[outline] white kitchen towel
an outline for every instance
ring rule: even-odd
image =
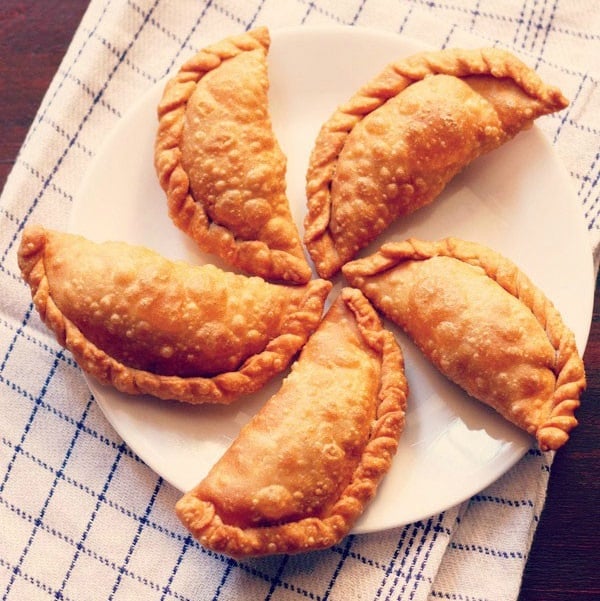
[[[139,460],[106,422],[69,353],[62,350],[39,320],[16,264],[16,248],[24,225],[35,222],[65,230],[81,178],[108,133],[151,86],[201,46],[252,27],[339,24],[371,27],[415,38],[436,47],[496,45],[511,49],[563,91],[572,102],[558,117],[539,121],[570,175],[596,252],[600,241],[599,166],[600,95],[598,89],[600,45],[600,18],[592,3],[582,0],[506,0],[492,5],[478,0],[421,1],[417,0],[183,0],[92,0],[42,103],[7,182],[0,201],[0,481],[0,591],[3,600],[64,599],[292,600],[405,599],[511,600],[517,596],[532,537],[543,506],[552,457],[533,448],[506,475],[468,501],[417,523],[379,533],[349,536],[331,550],[296,556],[236,561],[205,550],[185,532],[173,512],[179,493]]]

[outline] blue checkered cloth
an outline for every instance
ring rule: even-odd
[[[16,264],[16,248],[24,225],[35,222],[65,230],[81,178],[108,132],[147,89],[201,46],[260,24],[274,28],[293,25],[344,24],[373,27],[416,38],[434,47],[500,45],[513,50],[565,93],[572,103],[558,118],[539,122],[571,176],[589,230],[591,245],[597,250],[600,239],[599,165],[600,97],[599,89],[600,18],[592,3],[563,0],[508,0],[492,3],[475,0],[247,0],[125,1],[92,0],[32,125],[2,195],[0,206],[0,495],[0,592],[3,600],[64,599],[290,600],[405,599],[507,600],[516,598],[533,534],[543,505],[553,455],[532,449],[507,475],[464,503],[420,522],[374,534],[350,535],[329,551],[238,562],[205,550],[189,536],[172,511],[180,493],[149,469],[114,432],[95,402],[77,365],[41,324]]]

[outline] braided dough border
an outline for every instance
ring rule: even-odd
[[[321,321],[322,312],[325,300],[331,288],[331,283],[323,280],[312,280],[306,287],[306,294],[298,310],[288,315],[283,324],[281,333],[270,341],[262,351],[246,359],[238,370],[224,373],[211,377],[186,377],[161,375],[127,366],[113,358],[87,339],[81,331],[58,307],[53,301],[44,264],[45,232],[40,228],[29,236],[30,242],[19,249],[19,262],[24,278],[31,288],[33,302],[43,321],[55,335],[58,342],[71,353],[82,370],[91,375],[104,384],[110,384],[120,391],[131,395],[148,394],[162,399],[177,400],[193,404],[208,403],[229,404],[240,396],[256,392],[270,379],[285,369]]]
[[[311,269],[306,261],[283,250],[271,249],[262,241],[236,239],[229,229],[212,221],[204,209],[202,203],[195,200],[192,193],[188,175],[181,162],[180,142],[182,134],[187,103],[201,78],[208,72],[218,67],[222,63],[244,52],[260,49],[267,53],[270,43],[270,36],[267,27],[260,27],[243,34],[227,38],[202,50],[182,65],[178,73],[167,83],[157,109],[159,124],[155,143],[154,158],[155,169],[161,186],[166,193],[170,217],[177,226],[192,237],[204,251],[216,254],[232,265],[268,280],[279,279],[291,283],[304,284],[312,277]]]
[[[435,256],[450,257],[480,268],[505,290],[529,308],[544,331],[555,350],[555,361],[553,366],[556,382],[551,402],[551,412],[545,422],[539,425],[536,431],[529,433],[535,435],[541,450],[556,450],[568,440],[570,431],[578,425],[574,413],[580,405],[579,397],[586,385],[584,365],[577,349],[574,333],[565,325],[559,312],[546,296],[514,263],[497,252],[477,243],[451,237],[432,242],[412,238],[401,242],[384,244],[376,254],[348,263],[342,269],[344,274],[352,284],[360,287],[363,278],[373,276],[393,268],[404,261],[425,260]]]
[[[331,186],[336,170],[336,163],[350,133],[361,120],[414,83],[436,74],[443,74],[461,77],[472,75],[490,75],[496,78],[510,78],[528,95],[539,100],[551,112],[565,107],[568,103],[559,89],[546,85],[536,73],[508,51],[496,48],[450,49],[418,53],[391,63],[377,76],[362,87],[345,103],[338,107],[329,119],[323,124],[313,147],[306,176],[306,189],[308,201],[308,211],[304,223],[305,228],[304,241],[320,275],[326,277],[332,275],[342,264],[329,229],[331,214]]]
[[[403,355],[392,333],[382,327],[381,320],[365,296],[358,289],[344,288],[341,292],[342,299],[355,317],[358,328],[366,343],[381,356],[382,365],[377,416],[372,428],[370,441],[366,445],[352,479],[326,517],[309,517],[297,521],[264,527],[242,528],[224,523],[212,503],[204,501],[196,497],[193,490],[182,497],[176,505],[177,514],[183,523],[202,544],[211,549],[235,557],[241,557],[303,552],[331,547],[346,536],[373,496],[381,479],[388,471],[397,448],[399,437],[404,427],[408,386],[404,372]]]

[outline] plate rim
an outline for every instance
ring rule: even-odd
[[[298,25],[275,28],[270,28],[272,40],[277,43],[291,36],[319,36],[323,35],[360,36],[382,38],[387,38],[393,43],[405,43],[420,47],[424,50],[433,48],[409,36],[370,27],[336,24],[334,25]],[[152,93],[164,85],[179,67],[175,67],[173,71],[148,87],[117,122],[106,135],[85,172],[75,198],[79,199],[83,191],[93,179],[94,166],[97,160],[118,137],[131,115],[136,112]],[[471,489],[462,496],[438,511],[444,511],[464,501],[491,484],[508,471],[528,452],[532,445],[522,448],[508,459],[500,473],[492,472],[488,478],[479,481],[484,483],[475,490]],[[107,420],[123,440],[129,445],[129,441],[111,407],[106,404],[103,392],[104,387],[91,377],[84,373],[88,385]],[[364,533],[380,531],[402,526],[432,516],[431,510],[410,520],[380,527],[360,527],[360,519],[357,528],[353,529],[352,533]],[[563,169],[565,181],[571,181],[563,164],[547,137],[534,125],[544,143],[557,164]],[[182,490],[156,467],[155,459],[142,456],[135,448],[131,448],[149,468],[176,488]],[[72,231],[78,215],[77,211],[82,209],[81,202],[74,202],[69,220],[68,230]],[[591,309],[583,344],[580,350],[582,355],[588,340],[591,324]],[[593,280],[593,252],[590,244],[589,253],[590,276]],[[568,201],[572,204],[576,197],[572,189]],[[332,105],[331,112],[336,108]],[[372,74],[376,75],[377,69]],[[593,305],[593,294],[591,304]]]

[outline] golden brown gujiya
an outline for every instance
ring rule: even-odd
[[[194,239],[201,249],[219,256],[230,265],[268,280],[302,284],[310,279],[311,271],[306,260],[297,228],[292,218],[286,193],[286,160],[274,135],[268,109],[268,81],[266,57],[270,43],[269,31],[264,27],[229,38],[204,49],[186,63],[167,85],[158,108],[159,125],[155,146],[155,166],[161,184],[167,195],[170,217],[179,228]]]
[[[483,245],[454,238],[448,238],[434,242],[413,239],[384,245],[373,255],[345,264],[343,273],[351,284],[361,289],[377,308],[402,328],[439,370],[474,397],[489,405],[509,420],[535,437],[542,450],[555,450],[567,441],[571,429],[578,424],[573,413],[580,404],[579,397],[585,386],[584,366],[577,349],[574,337],[551,302],[514,263]]]
[[[34,303],[42,318],[61,344],[69,350],[84,371],[124,392],[132,394],[146,393],[162,398],[197,403],[228,403],[241,395],[256,391],[271,377],[284,370],[318,325],[331,283],[315,279],[305,286],[285,286],[266,282],[260,278],[227,273],[212,265],[195,266],[182,262],[173,262],[146,248],[121,242],[94,243],[82,237],[34,226],[24,229],[18,255],[20,268],[31,289]]]
[[[404,424],[407,390],[401,351],[392,333],[384,329],[378,316],[362,293],[346,287],[331,307],[318,329],[310,338],[280,389],[249,422],[204,480],[179,500],[175,509],[183,523],[202,544],[211,549],[236,557],[302,552],[330,547],[346,535],[375,493],[380,480],[389,469]]]
[[[424,52],[393,63],[356,93],[348,102],[340,106],[322,127],[314,145],[307,173],[308,213],[305,219],[305,242],[320,277],[330,278],[345,263],[396,220],[433,201],[454,176],[477,157],[498,147],[529,126],[538,117],[564,108],[567,102],[559,90],[544,84],[537,74],[508,52],[491,48],[471,50],[451,49],[434,52]]]

